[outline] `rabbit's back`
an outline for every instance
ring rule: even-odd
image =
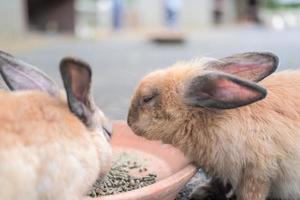
[[[46,143],[56,142],[58,138],[74,139],[77,137],[86,137],[87,128],[69,111],[66,103],[52,97],[45,93],[37,91],[29,91],[9,93],[11,92],[0,91],[0,121],[2,125],[0,129],[1,134],[0,149],[4,144],[5,138],[8,134],[15,138],[14,142],[19,142],[25,145],[43,145]]]
[[[262,81],[261,84],[268,90],[268,94],[266,98],[260,102],[254,105],[250,105],[251,109],[250,115],[258,120],[259,118],[261,124],[266,125],[262,132],[261,136],[267,135],[276,139],[276,144],[280,144],[288,141],[288,143],[284,143],[282,146],[288,147],[293,146],[299,146],[300,142],[300,75],[300,71],[296,70],[294,71],[285,71],[274,74],[268,78]],[[242,108],[239,110],[243,110],[242,114],[247,113],[247,108]],[[258,125],[254,123],[249,125],[253,127]],[[294,141],[298,141],[296,145]],[[300,155],[300,148],[299,150],[299,157]],[[255,113],[255,116],[252,115]]]
[[[273,145],[272,150],[269,150],[269,154],[276,154],[276,165],[278,165],[277,177],[273,180],[269,195],[274,198],[293,199],[298,199],[300,195],[299,189],[300,179],[299,166],[300,168],[300,88],[300,70],[290,70],[277,73],[274,74],[262,82],[263,86],[268,89],[268,95],[265,101],[262,100],[260,110],[265,111],[263,112],[256,111],[257,115],[261,117],[265,122],[269,122],[269,126],[265,127],[266,131],[261,133],[258,137],[262,139],[268,137],[272,138],[267,145]],[[267,160],[271,160],[269,156]]]
[[[79,196],[84,193],[93,182],[100,170],[100,160],[99,151],[96,146],[97,138],[92,138],[87,129],[68,109],[67,104],[59,100],[52,98],[48,94],[36,91],[16,92],[12,93],[0,91],[0,120],[1,124],[0,131],[0,199],[72,199]],[[102,141],[103,137],[98,140]]]

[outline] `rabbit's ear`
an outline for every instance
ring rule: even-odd
[[[277,68],[279,61],[278,57],[272,53],[266,52],[248,52],[246,53],[236,54],[229,57],[222,58],[216,63],[209,66],[210,69],[216,69],[216,70],[235,75],[237,76],[251,81],[258,82],[273,73]]]
[[[231,75],[217,72],[211,72],[204,75],[197,76],[188,81],[185,89],[184,98],[185,102],[187,105],[204,107],[222,109],[228,109],[235,108],[253,103],[262,99],[266,96],[267,93],[265,89],[253,82],[247,81]]]
[[[90,93],[91,87],[91,82],[92,72],[90,66],[86,63],[82,61],[72,58],[64,58],[60,64],[60,70],[64,85],[67,94],[69,109],[87,126],[91,126],[93,115],[94,110],[93,105],[93,100]]]
[[[51,80],[48,76],[35,67],[32,66],[18,59],[7,53],[0,51],[0,72],[3,79],[11,91],[12,90],[40,90],[48,93],[53,96],[59,96],[59,89],[55,82]]]

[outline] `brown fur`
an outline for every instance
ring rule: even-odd
[[[53,81],[37,69],[18,60],[9,54],[0,51],[0,73],[12,91],[0,90],[0,200],[63,200],[70,199],[75,200],[83,198],[89,188],[99,176],[103,176],[110,169],[112,153],[109,138],[111,131],[111,123],[94,103],[90,90],[91,80],[91,70],[89,66],[81,61],[68,58],[61,64],[62,76],[67,93],[60,91]],[[73,65],[69,66],[70,61]]]
[[[231,182],[239,200],[264,200],[268,196],[275,198],[290,199],[300,199],[300,193],[300,99],[300,71],[287,71],[274,74],[260,82],[262,86],[268,90],[268,96],[263,100],[250,105],[228,110],[221,110],[189,106],[184,103],[183,96],[186,86],[186,81],[198,74],[205,74],[209,70],[205,70],[206,62],[181,63],[167,69],[151,73],[142,80],[133,97],[128,119],[128,123],[137,134],[153,140],[161,140],[165,143],[169,143],[180,149],[198,165],[211,175],[219,178],[224,182]],[[155,100],[154,106],[141,103],[144,96],[150,95],[152,91],[158,91],[159,95]]]
[[[104,173],[109,169],[110,149],[105,137],[97,131],[91,131],[86,128],[75,115],[70,112],[66,103],[58,99],[55,99],[47,94],[37,91],[16,92],[12,93],[4,91],[0,91],[0,103],[1,107],[0,118],[1,127],[0,132],[0,186],[0,199],[73,199],[81,197],[95,180],[100,172]]]

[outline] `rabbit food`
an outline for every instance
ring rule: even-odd
[[[147,174],[148,170],[140,161],[129,156],[124,152],[119,158],[113,165],[109,172],[104,178],[96,180],[91,189],[88,193],[88,196],[95,197],[107,195],[111,195],[115,194],[129,191],[141,188],[152,184],[156,182],[157,174],[148,172]],[[129,173],[134,170],[141,174],[141,175],[137,176],[133,176]]]

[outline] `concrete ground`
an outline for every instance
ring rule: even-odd
[[[278,55],[280,59],[280,65],[279,70],[288,69],[296,69],[300,67],[300,30],[293,30],[275,31],[262,28],[248,27],[243,28],[223,29],[218,29],[194,32],[186,35],[186,43],[179,45],[160,45],[154,44],[142,37],[137,37],[117,35],[98,40],[80,40],[67,38],[51,39],[46,42],[38,42],[42,45],[34,45],[31,47],[27,40],[27,48],[22,47],[20,50],[11,48],[3,48],[15,52],[14,54],[25,61],[38,67],[47,73],[62,85],[58,71],[58,64],[62,57],[71,55],[79,57],[92,65],[93,69],[93,84],[96,101],[102,110],[112,119],[126,119],[130,99],[133,92],[140,79],[147,73],[160,68],[165,68],[177,61],[194,59],[203,56],[215,57],[218,58],[236,53],[248,51],[270,51]],[[191,188],[186,188],[185,193],[185,197],[177,197],[181,200],[185,199]],[[193,181],[199,182],[199,178]],[[0,48],[4,47],[0,43]]]
[[[186,43],[179,45],[158,45],[150,42],[142,37],[130,37],[117,35],[99,40],[92,40],[60,39],[42,43],[45,45],[35,46],[32,48],[24,48],[20,51],[16,51],[15,55],[27,62],[32,64],[40,68],[61,84],[61,82],[58,71],[58,64],[61,58],[70,55],[79,57],[90,63],[93,68],[93,84],[95,97],[98,104],[107,115],[114,119],[126,119],[127,112],[131,96],[139,80],[147,73],[160,68],[164,68],[178,61],[191,59],[203,56],[208,56],[217,58],[240,52],[249,51],[272,51],[280,57],[280,69],[293,68],[300,67],[300,30],[277,31],[259,28],[247,27],[248,28],[218,29],[195,32],[187,34]]]

